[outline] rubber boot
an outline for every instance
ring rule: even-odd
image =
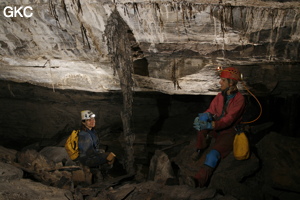
[[[198,149],[198,150],[194,152],[191,156],[191,159],[194,161],[198,161],[201,157],[204,151],[205,150]]]
[[[214,169],[206,165],[204,165],[204,167],[203,165],[195,176],[196,181],[197,179],[198,185],[201,188],[205,186],[212,175]]]

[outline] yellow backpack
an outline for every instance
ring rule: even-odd
[[[235,135],[233,146],[233,152],[235,159],[239,160],[243,160],[248,159],[250,155],[250,151],[248,139],[245,133],[244,132],[240,132]]]
[[[65,148],[69,156],[72,160],[74,160],[79,157],[78,140],[78,136],[79,130],[73,130],[71,134],[68,138],[65,144]]]

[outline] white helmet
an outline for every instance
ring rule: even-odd
[[[95,117],[96,116],[92,111],[88,110],[84,110],[82,111],[81,112],[81,119],[83,120],[87,120]]]

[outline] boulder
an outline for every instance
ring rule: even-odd
[[[24,151],[18,152],[17,157],[18,163],[22,165],[24,167],[29,169],[30,170],[34,171],[47,170],[55,168],[55,163],[52,161],[48,159],[35,150],[29,150],[29,149]]]
[[[259,169],[259,159],[252,153],[250,158],[247,160],[239,161],[234,158],[233,153],[230,153],[228,156],[220,161],[210,180],[208,187],[212,189],[216,189],[226,195],[233,196],[233,198],[259,199],[260,197],[259,192],[254,192],[255,189],[246,185],[242,183],[250,176],[254,176]],[[211,150],[211,146],[214,142],[214,139],[212,139],[211,144],[204,153],[201,158],[197,161],[193,161],[191,158],[192,153],[195,151],[195,140],[192,140],[189,145],[185,146],[179,154],[172,160],[178,165],[180,172],[180,176],[184,177],[189,176],[195,176],[199,169],[204,163],[206,154]]]
[[[0,182],[6,181],[9,180],[18,180],[22,178],[23,176],[23,171],[18,168],[6,163],[0,162]]]
[[[172,169],[171,163],[168,157],[164,152],[160,150],[156,150],[155,153],[156,154],[152,157],[150,165],[148,178],[149,180],[153,180],[160,183],[164,183],[170,178],[174,178],[174,173]]]
[[[300,192],[300,181],[299,183],[300,175],[300,145],[300,138],[296,138],[284,136],[274,132],[267,135],[256,145],[258,150],[258,154],[262,161],[262,166],[261,173],[265,184],[277,189],[288,191]]]
[[[39,152],[39,153],[45,157],[49,160],[50,160],[56,163],[61,163],[63,162],[69,165],[75,165],[75,164],[69,157],[64,147],[49,146],[44,148]]]
[[[10,163],[10,162],[14,162],[16,159],[17,150],[6,148],[2,146],[0,146],[0,158],[2,161]]]
[[[248,200],[257,199],[262,199],[262,193],[257,191],[256,188],[251,187],[245,184],[245,180],[249,177],[254,176],[259,169],[259,159],[252,153],[249,159],[245,160],[236,160],[231,152],[226,158],[221,161],[213,174],[210,181],[209,188],[215,188],[222,191],[225,194],[229,194],[239,199],[250,199]]]

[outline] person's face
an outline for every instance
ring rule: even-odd
[[[221,89],[222,91],[229,87],[229,84],[228,79],[224,78],[221,78],[219,82],[221,86]]]
[[[93,118],[85,120],[85,122],[81,122],[89,129],[91,129],[95,127],[95,118]]]

